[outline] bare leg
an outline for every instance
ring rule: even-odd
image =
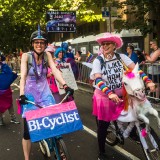
[[[13,106],[13,103],[12,105],[8,110],[9,114],[11,115],[15,114]]]
[[[13,104],[12,105],[8,110],[9,113],[11,118],[11,123],[20,124],[20,123],[17,119],[14,111]]]
[[[22,139],[22,143],[24,155],[25,160],[29,160],[31,148],[31,141],[29,140]]]

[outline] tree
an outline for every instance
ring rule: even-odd
[[[81,21],[92,21],[101,19],[101,16],[97,14],[93,11],[95,9],[94,2],[90,1],[76,0],[55,0],[57,1],[49,0],[42,0],[38,1],[32,0],[1,0],[0,3],[0,25],[1,23],[0,32],[0,50],[1,50],[7,53],[16,49],[17,48],[24,48],[29,45],[29,37],[28,37],[33,31],[37,29],[37,24],[41,23],[41,27],[44,31],[45,30],[46,18],[46,12],[51,9],[58,10],[73,10],[77,12],[77,19],[79,24],[81,18]],[[86,8],[91,8],[91,9],[86,11]]]
[[[33,0],[0,0],[0,25],[1,23],[0,32],[0,50],[1,50],[7,53],[18,48],[26,48],[29,44],[29,37],[32,32],[37,29],[37,24],[41,23],[40,24],[43,31],[46,27],[46,12],[51,9],[58,10],[67,11],[65,10],[72,11],[76,11],[77,25],[84,23],[86,23],[103,20],[101,13],[101,6],[107,6],[107,2],[111,2],[112,6],[115,6],[123,11],[119,12],[119,16],[126,15],[129,17],[133,17],[126,21],[122,19],[115,21],[115,26],[118,26],[116,30],[135,28],[140,30],[144,36],[148,33],[152,33],[160,39],[160,13],[159,15],[160,8],[160,4],[159,0],[127,0],[123,2],[120,2],[116,0],[99,0],[101,1],[93,0],[41,0],[37,1]]]
[[[117,20],[116,19],[115,24],[118,30],[124,29],[124,28],[128,29],[132,28],[133,29],[140,29],[141,33],[145,36],[152,33],[154,38],[158,38],[156,39],[160,40],[160,1],[158,0],[125,0],[127,1],[120,2],[118,5],[122,10],[121,14],[120,12],[121,18],[124,14],[125,15],[129,18],[126,20]]]

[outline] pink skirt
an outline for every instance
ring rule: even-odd
[[[12,106],[12,100],[13,102],[12,95],[12,91],[10,88],[6,90],[0,90],[0,113],[3,113]]]
[[[119,116],[121,112],[124,108],[124,102],[121,102],[117,104],[114,102],[110,100],[109,99],[107,95],[100,90],[96,89],[94,92],[93,99],[92,98],[93,102],[93,115],[96,116],[97,116],[98,120],[108,121],[112,121],[116,120]],[[122,89],[118,89],[114,92],[119,96],[122,96]]]

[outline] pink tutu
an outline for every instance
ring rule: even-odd
[[[12,92],[10,88],[6,90],[0,90],[0,113],[3,113],[12,106]]]
[[[57,93],[58,92],[58,88],[56,84],[56,82],[54,76],[50,76],[52,77],[48,77],[47,79],[50,89],[53,93]],[[48,68],[48,74],[52,72],[50,68]]]
[[[93,115],[96,116],[97,116],[98,120],[111,121],[116,120],[119,116],[121,112],[124,108],[124,102],[121,102],[117,104],[114,102],[108,99],[108,96],[100,90],[96,89],[94,92],[93,99]],[[122,89],[118,89],[114,92],[119,96],[122,96]]]

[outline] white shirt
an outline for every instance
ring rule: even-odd
[[[90,76],[91,79],[95,79],[94,76],[94,74],[98,73],[102,74],[102,79],[105,83],[106,82],[107,87],[108,87],[112,90],[123,87],[122,86],[122,75],[123,67],[121,62],[117,59],[115,55],[113,57],[111,60],[106,59],[103,54],[99,55],[104,59],[106,65],[101,70],[101,66],[100,62],[97,58],[93,61],[93,65],[92,70]],[[126,65],[127,66],[134,62],[128,57],[124,54],[120,54],[120,56],[123,61]],[[95,85],[93,86],[98,89],[100,89]]]

